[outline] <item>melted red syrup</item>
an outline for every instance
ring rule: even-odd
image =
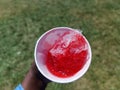
[[[74,75],[75,74],[80,70],[82,69],[87,60],[88,51],[88,47],[87,43],[82,34],[73,32],[71,33],[72,32],[68,32],[66,33],[58,40],[57,40],[53,46],[48,52],[46,63],[47,67],[50,72],[56,76],[63,78],[69,77]]]

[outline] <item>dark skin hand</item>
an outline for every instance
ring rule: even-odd
[[[33,62],[31,67],[29,71],[25,77],[22,83],[22,87],[23,85],[24,90],[45,90],[45,89],[47,85],[50,81],[43,76],[38,70],[35,64],[35,62]]]

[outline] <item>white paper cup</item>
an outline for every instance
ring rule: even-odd
[[[74,75],[70,77],[64,78],[58,77],[54,75],[50,72],[49,71],[46,66],[46,63],[45,63],[47,51],[49,48],[49,46],[52,46],[59,37],[60,34],[61,36],[64,32],[68,31],[73,30],[80,33],[81,35],[81,32],[75,29],[70,28],[66,27],[57,27],[55,28],[54,28],[48,31],[41,36],[40,37],[37,42],[36,44],[34,53],[35,61],[36,64],[38,69],[42,75],[46,77],[48,79],[54,82],[61,83],[69,83],[74,81],[80,78],[85,74],[88,69],[90,65],[92,56],[91,49],[90,45],[86,38],[84,37],[88,45],[88,46],[89,51],[88,49],[89,56],[87,58],[88,60],[87,61],[81,70],[79,71]],[[46,43],[48,42],[51,42],[51,44]]]

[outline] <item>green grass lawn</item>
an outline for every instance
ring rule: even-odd
[[[89,41],[91,45],[92,49],[92,62],[90,67],[87,73],[83,77],[76,81],[68,84],[64,84],[50,83],[46,90],[119,90],[120,88],[120,31],[120,0],[0,0],[0,90],[13,90],[14,87],[22,81],[31,64],[34,59],[33,52],[34,54],[34,48],[36,41],[39,37],[41,35],[46,31],[52,28],[60,26],[65,26],[82,30],[84,34]]]

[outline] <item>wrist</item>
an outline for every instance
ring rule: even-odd
[[[43,76],[38,70],[35,64],[36,63],[33,63],[29,71],[25,77],[22,83],[22,85],[24,89],[25,90],[45,90],[45,89],[47,85],[50,81]]]
[[[22,83],[22,85],[24,89],[25,90],[39,90],[39,88],[41,88],[43,84],[41,80],[38,80],[34,74],[30,71],[29,71],[25,77]]]

